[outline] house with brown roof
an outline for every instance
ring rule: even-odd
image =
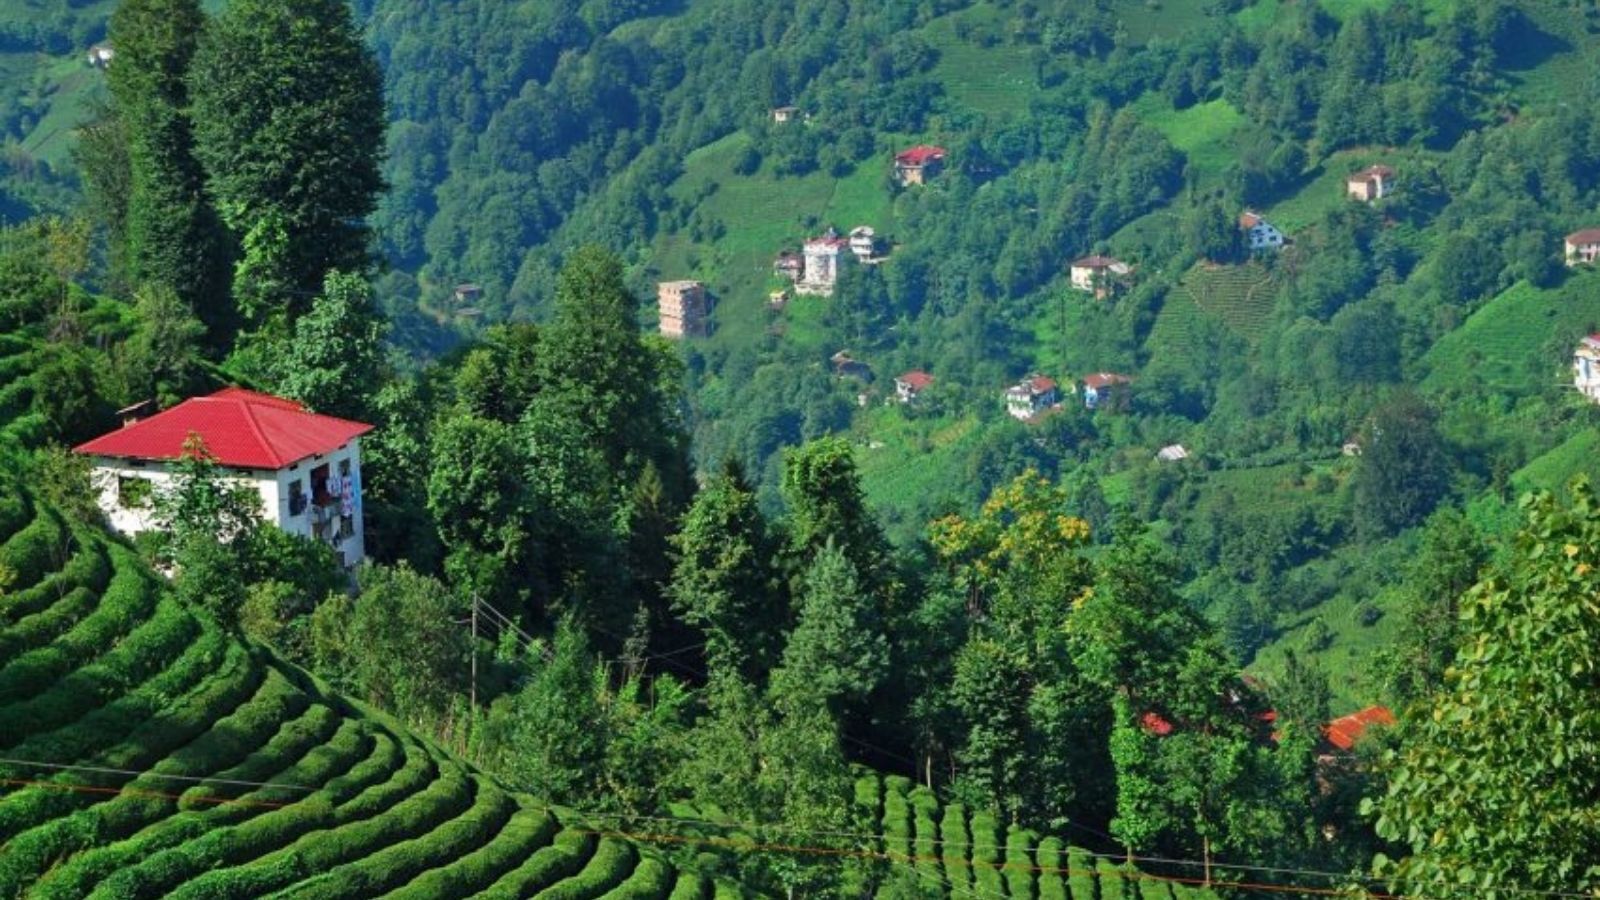
[[[1600,228],[1591,228],[1577,231],[1566,236],[1564,244],[1566,266],[1571,267],[1583,264],[1593,264],[1600,255]]]
[[[796,120],[801,116],[798,107],[790,105],[774,107],[771,111],[771,118],[774,123],[782,124]]]
[[[913,370],[903,374],[895,379],[896,398],[899,402],[908,404],[913,402],[934,383],[934,377],[922,370]]]
[[[1017,384],[1007,389],[1004,396],[1008,415],[1022,421],[1030,421],[1044,412],[1060,404],[1060,392],[1056,381],[1045,376],[1034,374],[1025,378]]]
[[[894,161],[894,173],[900,184],[906,186],[925,184],[942,172],[947,151],[941,147],[930,145],[918,145],[895,155]]]
[[[1119,408],[1125,405],[1131,378],[1117,373],[1099,372],[1084,377],[1083,382],[1084,405],[1088,409]]]
[[[1069,265],[1069,279],[1071,286],[1075,290],[1093,294],[1098,299],[1105,299],[1114,291],[1122,279],[1131,273],[1131,267],[1116,258],[1095,254],[1075,260]]]
[[[455,302],[459,305],[469,305],[482,299],[483,289],[480,285],[473,283],[461,283],[454,288],[453,295]]]
[[[1348,176],[1346,182],[1347,197],[1362,202],[1373,202],[1384,197],[1391,191],[1396,171],[1387,165],[1374,165]]]

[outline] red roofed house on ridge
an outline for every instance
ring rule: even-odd
[[[1373,706],[1355,713],[1331,721],[1324,728],[1324,735],[1328,743],[1339,751],[1350,752],[1372,726],[1393,726],[1397,720],[1388,708],[1381,706]]]
[[[895,155],[894,166],[895,174],[901,185],[908,186],[925,184],[939,174],[942,170],[946,154],[945,148],[928,145],[918,145]]]
[[[207,396],[191,398],[171,408],[80,445],[73,451],[91,458],[93,483],[99,491],[98,502],[113,529],[129,536],[154,528],[152,496],[172,482],[171,463],[182,457],[186,441],[195,434],[227,475],[254,488],[260,494],[263,518],[285,531],[329,544],[347,568],[364,559],[364,532],[361,511],[360,437],[373,429],[371,425],[309,412],[297,402],[230,386]]]
[[[900,403],[910,403],[916,400],[921,393],[933,384],[934,377],[922,370],[913,370],[903,374],[895,379],[896,397]]]

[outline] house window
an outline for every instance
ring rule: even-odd
[[[351,538],[354,534],[354,516],[342,516],[340,520],[340,530],[339,534],[341,538]]]
[[[330,467],[326,464],[312,468],[310,475],[310,479],[312,494],[312,501],[319,506],[324,506],[335,500],[328,492],[327,485],[330,473]]]
[[[308,498],[305,492],[304,480],[296,478],[289,486],[289,515],[298,516],[304,513],[308,504]]]
[[[151,480],[136,476],[118,476],[117,485],[117,495],[118,505],[123,508],[134,509],[145,508],[149,506],[153,498],[154,486]]]

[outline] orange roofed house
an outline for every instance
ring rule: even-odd
[[[260,496],[262,518],[285,531],[329,544],[345,566],[354,566],[364,558],[360,440],[373,426],[311,412],[295,401],[230,386],[205,397],[192,398],[151,417],[137,421],[74,448],[74,452],[91,458],[91,477],[101,507],[113,529],[129,536],[154,529],[154,495],[173,484],[172,464],[185,456],[185,445],[196,436],[227,478],[253,489]]]
[[[897,178],[903,186],[926,184],[942,171],[946,155],[945,148],[929,145],[918,145],[895,155],[894,171]]]
[[[903,374],[895,379],[896,397],[901,403],[910,403],[915,401],[921,393],[931,386],[934,381],[934,377],[922,370],[914,370]]]
[[[1125,404],[1131,378],[1117,373],[1100,372],[1086,376],[1083,380],[1084,405],[1088,409],[1117,408]]]
[[[1372,706],[1355,713],[1333,720],[1323,727],[1323,731],[1326,741],[1335,751],[1347,753],[1353,751],[1355,747],[1372,727],[1377,726],[1385,727],[1392,726],[1397,722],[1394,715],[1388,708],[1381,706]]]

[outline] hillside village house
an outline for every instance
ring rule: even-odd
[[[1387,196],[1392,187],[1396,170],[1384,165],[1374,165],[1348,176],[1346,183],[1347,196],[1352,199],[1370,203]]]
[[[483,289],[480,285],[473,283],[463,283],[457,285],[453,291],[454,300],[459,305],[467,305],[475,303],[481,299],[483,294]]]
[[[902,403],[912,403],[926,390],[934,383],[934,377],[922,370],[913,370],[903,374],[895,379],[896,399]]]
[[[790,122],[799,118],[799,109],[795,106],[790,105],[772,108],[771,115],[773,122],[781,124]]]
[[[1245,234],[1245,238],[1248,248],[1251,252],[1275,251],[1282,248],[1286,240],[1282,232],[1254,211],[1246,210],[1239,218],[1239,227]]]
[[[346,568],[364,560],[360,438],[374,426],[310,412],[294,401],[230,386],[205,397],[191,398],[167,410],[80,445],[73,452],[89,457],[98,503],[114,530],[130,536],[155,528],[153,496],[173,482],[172,464],[183,456],[185,442],[196,435],[227,476],[257,491],[264,520],[287,532],[327,543]]]
[[[1116,373],[1100,372],[1086,376],[1083,380],[1084,405],[1087,409],[1116,408],[1124,404],[1131,381],[1129,377]]]
[[[804,273],[804,257],[791,251],[784,251],[779,253],[774,262],[774,275],[792,281],[798,281]]]
[[[827,296],[832,296],[842,263],[855,259],[854,254],[846,254],[849,244],[848,239],[840,237],[831,227],[825,235],[807,240],[803,245],[804,265],[803,273],[796,283],[796,293]]]
[[[1600,403],[1600,334],[1593,334],[1584,338],[1574,353],[1574,387],[1592,402]]]
[[[1057,383],[1052,379],[1039,375],[1030,375],[1017,384],[1007,389],[1004,397],[1008,415],[1022,421],[1030,421],[1040,414],[1059,405],[1060,397]]]
[[[830,356],[830,362],[834,375],[838,377],[853,377],[868,381],[872,379],[870,367],[866,364],[856,359],[847,351],[842,350]]]
[[[1072,289],[1093,294],[1098,299],[1105,299],[1116,289],[1117,279],[1125,277],[1131,272],[1131,267],[1119,260],[1101,255],[1092,255],[1073,261],[1069,267],[1069,278]]]
[[[1190,454],[1188,450],[1181,444],[1174,444],[1162,448],[1156,455],[1156,459],[1161,462],[1178,462],[1189,458]]]
[[[1564,243],[1566,265],[1570,267],[1582,264],[1593,264],[1600,255],[1600,228],[1592,228],[1577,231],[1567,236]]]
[[[658,283],[659,326],[662,336],[676,339],[688,337],[705,337],[708,333],[708,320],[709,305],[704,283],[692,280],[683,280]]]
[[[878,247],[876,231],[870,226],[863,225],[853,228],[849,233],[849,248],[858,260],[864,263],[869,263],[876,260]]]
[[[87,51],[86,57],[88,65],[95,68],[102,69],[107,68],[116,55],[113,45],[108,42],[102,42],[94,45]]]
[[[896,155],[894,161],[894,173],[901,186],[922,185],[933,179],[942,171],[946,155],[945,148],[928,145],[918,145]]]

